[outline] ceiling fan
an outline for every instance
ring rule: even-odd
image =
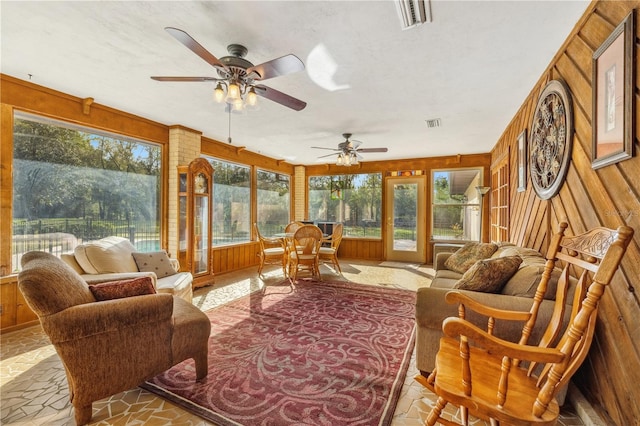
[[[227,48],[229,55],[218,59],[184,31],[173,27],[166,27],[165,30],[172,36],[217,70],[218,77],[168,77],[152,76],[151,79],[166,82],[196,82],[211,81],[217,83],[214,92],[215,99],[219,102],[225,102],[232,111],[241,111],[245,108],[255,107],[257,103],[257,95],[295,110],[300,111],[306,107],[306,102],[256,82],[304,70],[304,63],[292,53],[257,65],[254,65],[243,57],[249,52],[246,47],[239,44],[230,44]]]
[[[385,147],[381,148],[358,148],[363,142],[356,140],[351,140],[352,134],[350,133],[343,133],[342,135],[346,140],[338,144],[338,148],[312,147],[310,148],[318,149],[331,150],[336,152],[318,157],[319,158],[325,158],[333,155],[337,155],[336,164],[348,166],[358,164],[363,158],[359,153],[378,153],[387,152],[388,148]]]

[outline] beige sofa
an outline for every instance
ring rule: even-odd
[[[70,266],[89,284],[120,280],[144,276],[151,277],[155,288],[158,293],[168,293],[179,297],[191,303],[193,294],[192,287],[193,275],[188,272],[179,272],[179,265],[177,260],[173,259],[163,258],[162,253],[150,253],[149,256],[156,256],[156,259],[165,260],[165,266],[159,262],[155,262],[160,266],[152,265],[146,265],[141,269],[136,262],[135,256],[140,260],[144,254],[136,252],[136,248],[125,238],[112,236],[75,246],[73,254],[61,254],[61,259]]]
[[[436,273],[430,287],[420,288],[417,293],[416,310],[416,366],[424,374],[433,371],[440,340],[443,336],[442,323],[445,318],[458,315],[458,306],[445,302],[445,296],[456,284],[463,274],[447,269],[444,263],[453,253],[439,253],[434,266]],[[529,311],[532,304],[536,289],[544,270],[546,260],[543,255],[532,249],[518,247],[510,243],[500,243],[491,258],[514,256],[521,256],[522,262],[514,275],[509,279],[499,293],[488,293],[466,290],[458,290],[491,307],[520,311]],[[556,289],[560,271],[557,267],[552,274],[543,300],[539,310],[538,318],[529,340],[529,344],[537,344],[542,336],[553,312]],[[493,333],[501,338],[517,342],[521,335],[523,323],[512,321],[497,322]],[[482,328],[486,328],[487,319],[468,309],[466,318]],[[567,300],[572,301],[575,282],[570,286]],[[563,324],[566,327],[571,309],[567,309]]]

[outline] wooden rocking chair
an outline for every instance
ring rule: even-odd
[[[415,379],[436,393],[438,399],[427,419],[426,425],[453,425],[458,423],[441,417],[445,406],[450,403],[459,407],[463,426],[467,425],[469,415],[488,421],[493,425],[554,425],[560,412],[556,398],[586,357],[593,337],[597,315],[598,302],[617,269],[634,232],[630,227],[622,226],[617,229],[597,228],[575,237],[563,236],[567,224],[562,223],[560,232],[553,237],[547,256],[548,262],[530,312],[498,311],[476,303],[456,292],[448,294],[447,301],[460,303],[460,318],[450,317],[443,322],[444,333],[436,359],[436,367],[428,379],[420,375]],[[538,346],[525,345],[551,272],[559,260],[563,267],[558,287],[553,318]],[[495,318],[526,321],[519,343],[508,342],[491,335]],[[577,280],[569,323],[555,346],[551,347],[561,331],[562,319],[570,280]],[[478,327],[464,319],[465,306],[489,316],[487,331]]]

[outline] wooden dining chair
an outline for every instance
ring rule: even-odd
[[[303,225],[294,232],[291,245],[289,249],[289,276],[292,281],[296,281],[298,272],[302,270],[309,271],[313,277],[320,279],[318,258],[320,246],[323,236],[322,232],[319,227],[312,225]]]
[[[277,264],[281,266],[285,277],[287,274],[287,255],[285,247],[285,240],[282,238],[269,238],[262,236],[257,223],[254,223],[254,228],[259,245],[259,250],[258,255],[260,259],[260,263],[258,269],[258,275],[262,277],[262,272],[265,265],[270,264]]]
[[[341,242],[343,234],[343,224],[339,223],[333,226],[332,234],[330,236],[323,238],[321,246],[319,250],[319,263],[327,263],[331,262],[335,270],[342,274],[337,255],[339,246]]]
[[[449,403],[459,407],[463,426],[468,424],[469,415],[488,421],[492,424],[551,425],[556,423],[559,413],[559,406],[556,397],[585,359],[589,350],[596,324],[598,302],[617,269],[634,232],[630,227],[622,226],[617,229],[597,228],[576,236],[555,235],[552,245],[557,244],[552,263],[563,266],[558,287],[568,287],[571,280],[576,281],[569,324],[554,345],[544,341],[534,347],[520,342],[527,340],[524,333],[519,343],[508,342],[491,335],[491,326],[487,331],[459,317],[451,317],[444,320],[443,329],[445,336],[441,339],[434,372],[427,379],[420,375],[416,379],[434,392],[438,398],[426,421],[427,425],[441,424],[446,425],[459,424],[450,419],[442,417],[444,409]],[[556,304],[565,302],[556,299]]]

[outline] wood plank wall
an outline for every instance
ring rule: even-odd
[[[546,249],[549,237],[561,220],[569,220],[568,234],[575,234],[597,226],[616,227],[627,223],[636,233],[619,269],[601,302],[596,333],[589,356],[574,378],[574,382],[591,402],[608,424],[625,425],[640,425],[640,305],[638,293],[640,286],[640,149],[638,141],[640,130],[638,117],[640,113],[638,48],[636,43],[635,57],[635,157],[597,170],[591,169],[592,133],[592,54],[627,15],[636,8],[636,42],[640,31],[640,1],[625,2],[595,1],[589,7],[519,110],[492,151],[493,161],[510,151],[510,238],[512,242],[540,250]],[[530,129],[531,117],[539,95],[547,82],[553,79],[564,79],[572,92],[575,128],[572,157],[566,180],[558,195],[546,202],[537,198],[529,182],[526,192],[517,192],[517,137],[523,129]]]

